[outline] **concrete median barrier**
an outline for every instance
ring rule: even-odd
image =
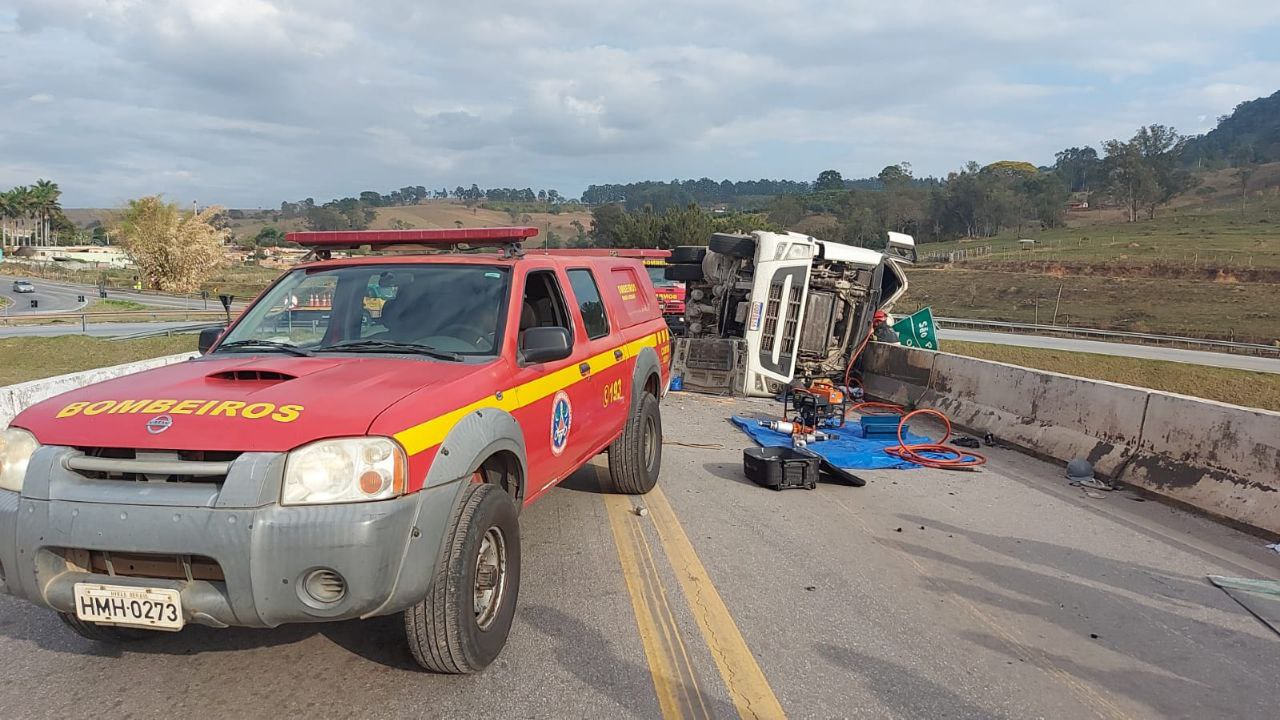
[[[873,343],[863,358],[864,380],[868,395],[913,407],[934,408],[947,414],[957,426],[976,433],[991,432],[1002,441],[1036,455],[1064,462],[1076,457],[1089,458],[1100,475],[1150,491],[1223,518],[1280,534],[1280,413],[1241,407],[1179,395],[954,355]]]
[[[0,427],[7,425],[19,412],[28,407],[53,396],[91,384],[136,372],[179,362],[194,357],[194,353],[183,353],[113,366],[100,368],[0,387]]]
[[[1122,479],[1126,482],[1248,525],[1280,534],[1280,413],[1242,407],[1163,392],[1151,392],[1141,439],[1134,458]]]

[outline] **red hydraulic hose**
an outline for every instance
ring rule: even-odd
[[[959,470],[964,469],[973,469],[986,463],[987,458],[975,452],[961,450],[945,444],[951,435],[951,423],[943,413],[930,409],[918,409],[903,416],[899,424],[897,434],[899,446],[886,448],[887,453],[901,459],[930,468]],[[928,415],[935,416],[943,422],[945,430],[943,438],[938,443],[907,443],[903,435],[908,419],[918,415]],[[931,453],[933,457],[927,456],[923,453]]]

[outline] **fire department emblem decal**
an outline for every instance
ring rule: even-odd
[[[559,391],[555,396],[553,400],[551,424],[551,449],[554,455],[558,456],[562,453],[566,446],[572,423],[572,409],[568,395],[563,391]]]

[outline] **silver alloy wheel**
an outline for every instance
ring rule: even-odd
[[[478,553],[474,582],[473,605],[477,626],[483,631],[489,628],[499,613],[505,593],[506,567],[506,550],[505,539],[501,530],[496,527],[490,527],[482,539]]]

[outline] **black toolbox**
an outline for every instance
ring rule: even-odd
[[[785,447],[748,447],[743,450],[743,466],[746,477],[759,485],[777,490],[796,488],[815,489],[818,480],[820,465],[820,458],[812,454]]]

